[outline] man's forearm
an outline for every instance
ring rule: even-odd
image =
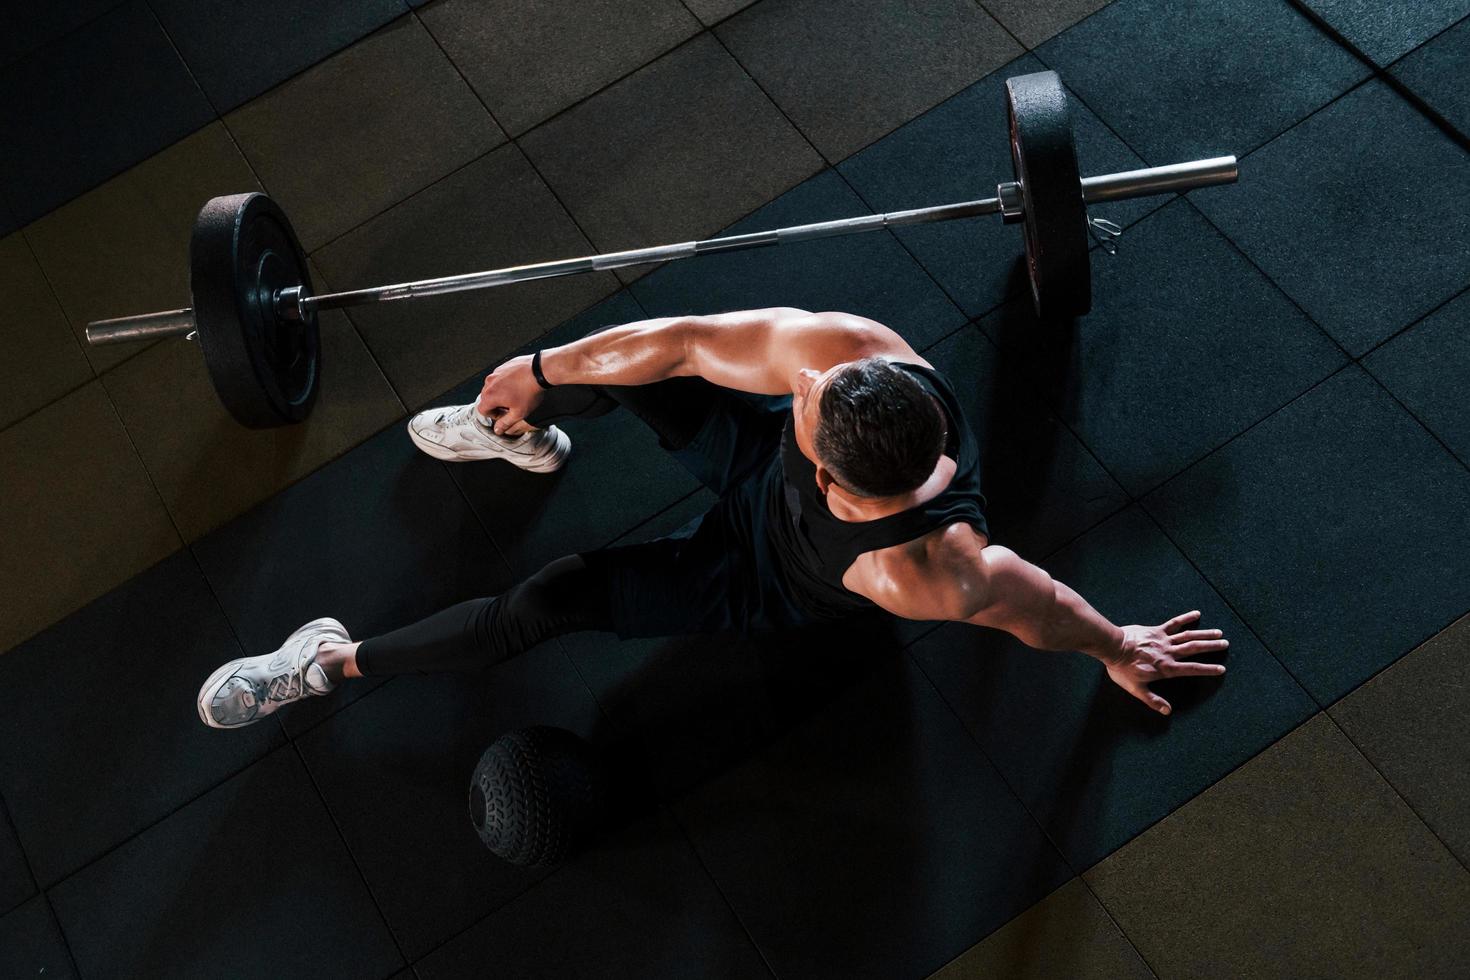
[[[672,317],[638,321],[606,329],[568,344],[542,350],[541,369],[548,383],[555,385],[589,384],[594,385],[633,386],[649,384],[682,374],[686,363],[687,327],[695,318]]]
[[[1054,580],[1055,598],[1050,615],[1043,618],[1038,625],[1038,638],[1042,643],[1028,643],[1041,649],[1079,651],[1106,663],[1116,659],[1120,652],[1123,639],[1123,629],[1115,625],[1095,609],[1077,592],[1061,582]]]
[[[1023,560],[1006,549],[994,548],[999,558],[993,560],[991,586],[997,599],[966,621],[1004,630],[1033,648],[1056,651],[1079,651],[1107,663],[1119,655],[1124,632],[1095,609],[1078,593],[1039,567]]]

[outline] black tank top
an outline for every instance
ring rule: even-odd
[[[956,471],[944,491],[917,507],[874,520],[861,522],[843,521],[832,514],[816,483],[814,463],[803,454],[795,442],[793,418],[788,416],[783,430],[779,466],[773,464],[766,474],[766,499],[768,523],[777,569],[788,591],[804,607],[818,616],[838,616],[876,607],[872,601],[845,588],[842,576],[860,554],[914,540],[940,527],[964,521],[989,538],[984,512],[985,501],[980,491],[980,461],[977,443],[950,384],[939,372],[923,365],[893,362],[911,373],[940,403],[948,420],[948,436],[944,454],[956,460]]]

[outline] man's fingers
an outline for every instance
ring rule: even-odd
[[[521,418],[508,410],[494,420],[494,432],[498,435],[503,435],[514,426],[523,420]]]
[[[1151,691],[1144,685],[1138,685],[1128,689],[1131,694],[1153,710],[1165,715],[1171,714],[1172,709],[1167,701]]]
[[[1195,656],[1202,653],[1210,653],[1222,651],[1229,648],[1229,641],[1222,639],[1216,640],[1202,640],[1183,643],[1170,647],[1168,653],[1175,657],[1186,657]]]
[[[1194,610],[1175,617],[1164,623],[1162,627],[1167,634],[1173,634],[1181,630],[1186,626],[1201,619],[1201,612],[1198,610]]]
[[[1223,637],[1223,632],[1217,629],[1212,630],[1192,630],[1171,635],[1175,644],[1201,640],[1215,640]]]
[[[1200,676],[1218,676],[1226,673],[1224,665],[1190,662],[1188,663],[1177,663],[1161,668],[1160,673],[1165,678]]]

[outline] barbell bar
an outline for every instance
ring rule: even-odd
[[[248,427],[270,427],[302,420],[312,407],[320,365],[318,311],[476,290],[530,281],[987,215],[1022,224],[1034,308],[1041,317],[1081,316],[1091,309],[1087,205],[1231,183],[1239,177],[1236,157],[1224,156],[1079,179],[1066,93],[1056,72],[1042,72],[1006,80],[1011,155],[1017,180],[997,183],[994,197],[901,211],[858,216],[762,231],[317,295],[312,292],[305,256],[285,214],[266,195],[257,193],[213,198],[200,210],[190,245],[192,308],[90,322],[85,331],[89,344],[102,345],[186,335],[198,336],[216,390],[233,416]]]

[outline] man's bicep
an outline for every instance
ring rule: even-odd
[[[1016,626],[1029,623],[1049,612],[1055,600],[1055,583],[1050,574],[1006,548],[993,545],[982,550],[977,586],[973,591],[973,605],[962,618],[965,622],[1014,632]]]

